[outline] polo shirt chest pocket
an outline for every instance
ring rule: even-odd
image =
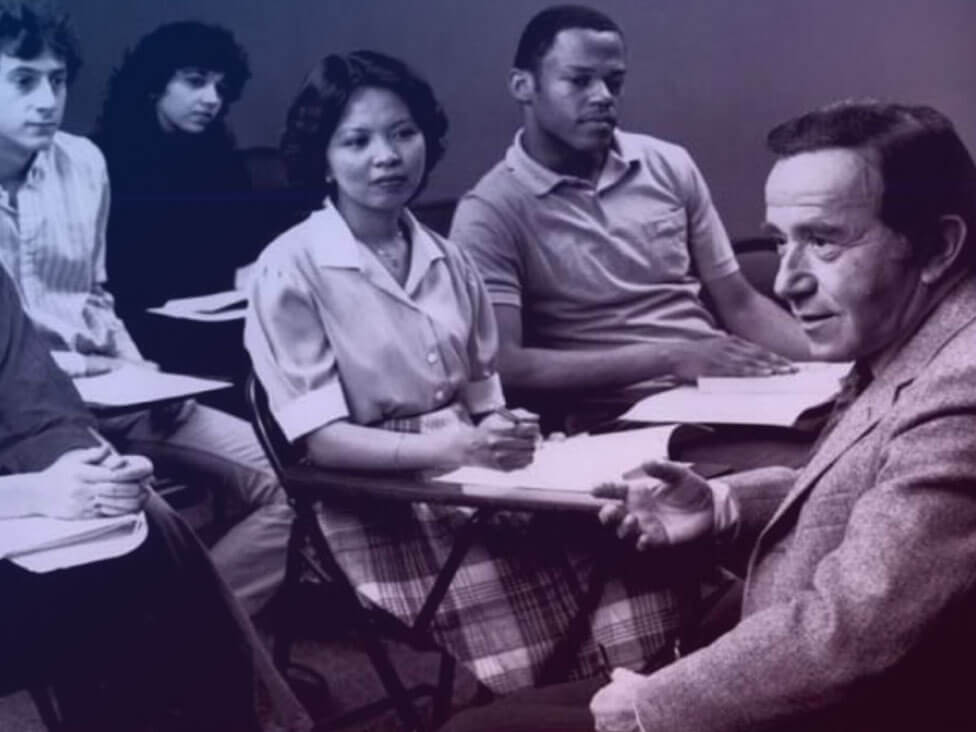
[[[644,222],[641,226],[642,244],[648,263],[650,275],[653,281],[670,281],[684,278],[689,272],[691,262],[688,245],[687,226],[687,216],[684,209],[679,209]]]

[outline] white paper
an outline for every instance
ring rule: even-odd
[[[242,319],[245,315],[248,298],[245,292],[238,290],[230,290],[212,294],[185,298],[171,299],[159,307],[149,308],[148,311],[170,317],[205,322],[218,322]]]
[[[33,572],[46,572],[121,556],[137,548],[146,538],[148,531],[144,512],[122,516],[90,519],[68,520],[37,516],[0,519],[0,558],[5,558]]]
[[[707,393],[768,394],[806,394],[823,402],[831,398],[838,390],[840,380],[852,369],[852,364],[848,362],[840,363],[811,362],[797,364],[799,370],[795,373],[760,377],[699,377],[698,382],[698,389]]]
[[[112,407],[117,406],[132,406],[185,397],[229,387],[229,382],[164,372],[135,365],[127,365],[96,376],[75,377],[73,381],[85,403],[92,406]]]
[[[497,487],[584,492],[588,492],[601,483],[621,480],[623,474],[650,459],[667,458],[670,438],[678,426],[667,425],[596,435],[578,435],[562,441],[545,441],[537,451],[533,463],[525,468],[508,472],[480,467],[464,467],[438,477],[434,480]]]
[[[840,379],[851,370],[851,363],[824,363],[812,362],[799,365],[799,371],[795,374],[747,378],[709,377],[700,379],[697,387],[683,386],[646,397],[635,404],[621,419],[639,422],[650,422],[792,426],[804,411],[829,401],[838,391]]]

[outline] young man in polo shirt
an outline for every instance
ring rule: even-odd
[[[786,312],[755,291],[743,277],[702,176],[684,148],[654,138],[617,130],[617,104],[626,72],[624,41],[619,27],[602,13],[580,6],[554,6],[531,19],[520,39],[509,89],[523,111],[523,127],[504,158],[460,202],[450,235],[472,254],[486,281],[500,326],[500,370],[507,387],[532,390],[608,389],[662,376],[691,381],[701,375],[762,375],[791,369],[789,360],[808,354],[800,330]],[[714,313],[701,300],[702,284],[714,304]]]

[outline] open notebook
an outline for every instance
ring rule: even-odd
[[[69,520],[35,516],[0,519],[0,559],[7,559],[31,571],[46,572],[121,556],[136,549],[146,538],[148,530],[144,512],[121,516],[89,519]]]
[[[595,435],[582,434],[560,441],[544,441],[537,450],[534,461],[525,468],[508,472],[482,467],[465,467],[439,476],[434,480],[497,487],[584,492],[588,492],[601,483],[622,481],[624,474],[650,459],[666,458],[669,453],[669,446],[680,425],[667,425]]]

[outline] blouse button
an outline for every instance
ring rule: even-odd
[[[437,389],[434,394],[435,398],[439,401],[443,400],[445,396],[445,391],[441,389]]]
[[[427,359],[428,363],[432,364],[436,363],[438,359],[438,354],[434,351],[430,351],[427,355]]]

